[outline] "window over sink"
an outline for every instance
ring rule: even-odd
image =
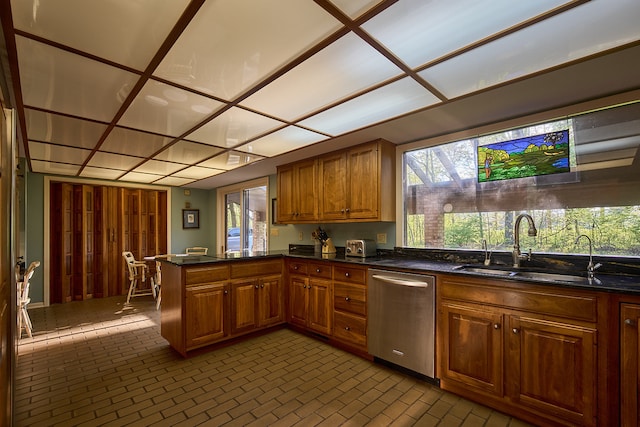
[[[520,246],[539,252],[558,253],[588,253],[588,245],[575,245],[576,237],[583,233],[592,238],[595,252],[602,255],[640,256],[640,173],[638,149],[640,145],[640,102],[636,102],[546,122],[438,145],[408,150],[403,153],[403,245],[407,247],[459,249],[480,249],[484,239],[490,250],[511,250],[513,246],[513,223],[519,213],[526,212],[532,216],[538,228],[538,236],[521,236]],[[535,135],[557,132],[564,129],[569,129],[569,172],[496,181],[479,182],[477,174],[484,174],[484,166],[478,147]]]

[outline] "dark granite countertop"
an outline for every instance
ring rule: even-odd
[[[204,256],[198,255],[171,255],[165,261],[180,266],[199,265],[211,263],[282,257],[298,258],[323,262],[340,262],[363,265],[368,267],[419,273],[444,273],[475,277],[491,278],[516,282],[522,282],[601,291],[640,294],[640,275],[631,274],[627,271],[620,273],[605,270],[600,274],[596,270],[595,279],[590,281],[586,277],[586,271],[570,271],[572,280],[563,281],[561,277],[555,277],[551,279],[544,279],[518,276],[517,274],[511,276],[489,272],[465,271],[464,266],[483,267],[482,263],[466,256],[459,256],[441,255],[436,257],[422,256],[423,253],[395,251],[378,251],[378,256],[365,258],[345,256],[344,249],[339,247],[336,254],[315,254],[312,247],[292,245],[289,250],[260,252],[236,252],[227,254],[209,255]],[[519,271],[549,271],[549,267],[533,266]],[[505,266],[498,265],[491,268],[496,268],[498,272],[506,270],[515,271]],[[576,281],[576,276],[584,276],[584,281]],[[549,265],[555,266],[559,265],[557,261]],[[567,274],[565,270],[561,273]]]

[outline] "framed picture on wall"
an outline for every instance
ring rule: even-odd
[[[183,229],[199,229],[199,209],[182,209],[183,217]]]

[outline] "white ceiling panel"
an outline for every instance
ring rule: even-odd
[[[143,0],[129,1],[125,0],[107,1],[63,0],[50,1],[34,0],[20,0],[12,4],[14,27],[19,29],[73,48],[141,70],[145,68],[155,52],[164,40],[187,4],[188,0]],[[153,13],[148,12],[153,8]]]
[[[209,168],[224,170],[226,171],[250,164],[263,159],[263,157],[257,155],[234,151],[229,151],[202,162],[198,166]]]
[[[32,163],[32,171],[38,173],[47,174],[70,175],[76,175],[80,169],[80,166],[76,165],[72,165],[60,163],[51,162],[47,161],[33,160]]]
[[[160,179],[154,182],[154,184],[178,187],[187,185],[195,181],[192,179],[176,177],[177,176],[169,176]]]
[[[134,167],[144,159],[131,156],[100,152],[96,152],[94,156],[90,160],[87,165],[95,167],[103,167],[113,169],[128,170]]]
[[[640,0],[610,0],[606,2],[600,1],[591,1],[576,8],[570,13],[564,13],[470,51],[429,68],[419,74],[451,99],[557,66],[563,63],[587,56],[640,39]],[[612,25],[601,25],[609,21]]]
[[[215,147],[187,141],[181,140],[167,148],[153,158],[157,160],[172,161],[188,164],[194,164],[221,152],[222,148]]]
[[[172,174],[177,171],[185,168],[185,164],[174,163],[162,161],[154,160],[149,160],[133,170],[134,172],[149,173],[149,174],[166,175]]]
[[[312,1],[282,0],[275,2],[247,0],[216,0],[205,3],[188,28],[170,51],[156,71],[155,75],[179,84],[228,100],[232,99],[266,77],[341,26]]]
[[[337,7],[346,15],[353,19],[357,18],[377,4],[381,3],[381,0],[331,0],[331,2]]]
[[[148,157],[160,150],[171,142],[173,138],[166,137],[154,134],[122,128],[114,127],[100,147],[100,151],[115,153],[127,153],[125,154],[141,157]]]
[[[414,68],[494,34],[570,1],[564,0],[548,0],[516,2],[509,0],[494,0],[490,1],[464,0],[432,1],[416,0],[404,0],[396,3],[383,13],[366,22],[363,26],[365,30],[389,49],[408,65]]]
[[[323,135],[293,126],[290,126],[286,128],[273,133],[244,145],[238,147],[238,150],[263,156],[270,157],[275,156],[290,151],[295,150],[328,138]]]
[[[90,150],[65,146],[60,146],[44,143],[29,141],[29,150],[30,154],[33,159],[64,163],[70,163],[80,165],[87,159],[91,152]]]
[[[74,118],[30,109],[25,109],[25,115],[28,134],[32,140],[44,142],[49,142],[62,145],[69,145],[84,148],[93,149],[108,126],[104,124]]]
[[[109,122],[121,106],[122,101],[118,96],[118,92],[133,85],[137,79],[137,75],[106,65],[96,61],[55,48],[45,44],[21,37],[16,38],[20,70],[20,80],[23,88],[22,93],[25,106],[30,106],[96,120]]]
[[[355,94],[369,87],[400,74],[400,69],[386,59],[378,52],[352,33],[343,37],[293,70],[242,102],[244,106],[288,120],[293,120],[338,100]]]
[[[121,170],[94,167],[86,166],[80,174],[81,177],[88,178],[115,180],[119,178],[124,172]]]
[[[220,102],[159,82],[150,80],[142,89],[119,122],[120,125],[171,136],[178,136],[186,132],[222,106]]]
[[[197,166],[193,166],[177,172],[171,176],[182,178],[193,179],[202,179],[217,175],[226,171],[222,170],[214,169]]]
[[[352,131],[385,120],[438,103],[439,99],[415,81],[409,77],[385,86],[339,105],[300,122],[301,125],[328,134],[337,135]]]
[[[136,172],[131,171],[124,175],[122,179],[133,182],[144,183],[152,183],[163,177],[162,175],[158,175]]]
[[[236,146],[248,140],[266,132],[285,125],[285,123],[237,107],[233,107],[223,113],[194,132],[187,136],[188,139],[205,143],[210,145],[214,145],[227,148]]]

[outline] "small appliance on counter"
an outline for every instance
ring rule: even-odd
[[[362,257],[377,256],[377,250],[375,241],[370,239],[350,239],[346,241],[345,250],[345,255],[347,256]]]

